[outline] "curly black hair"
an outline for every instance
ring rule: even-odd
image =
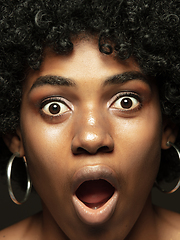
[[[0,111],[0,134],[11,133],[18,127],[19,123],[22,89],[22,84],[26,77],[28,69],[39,69],[43,60],[43,53],[45,48],[49,47],[59,54],[69,54],[73,49],[72,38],[84,33],[98,37],[99,45],[99,50],[104,54],[109,54],[114,53],[119,58],[123,60],[133,56],[139,65],[143,73],[148,76],[155,78],[159,89],[160,99],[162,110],[162,114],[178,125],[180,124],[180,20],[180,0],[61,0],[0,0]],[[159,180],[170,180],[179,176],[180,170],[180,165],[177,156],[173,155],[172,149],[162,153],[162,158],[158,176]],[[1,158],[6,162],[6,158],[9,154],[1,141],[0,145],[2,154]],[[177,142],[180,146],[180,137],[178,134]]]

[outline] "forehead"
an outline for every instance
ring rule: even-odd
[[[40,68],[38,71],[30,71],[28,78],[32,81],[36,79],[41,76],[50,75],[57,75],[61,74],[61,76],[78,81],[87,79],[87,78],[92,80],[98,78],[103,79],[122,72],[135,71],[141,72],[136,62],[131,58],[124,61],[121,61],[117,59],[114,54],[109,55],[103,54],[99,51],[98,44],[97,40],[93,39],[87,39],[85,40],[77,40],[73,42],[73,46],[74,46],[73,50],[70,54],[66,55],[59,55],[55,53],[50,49],[46,49],[44,53],[44,58]]]

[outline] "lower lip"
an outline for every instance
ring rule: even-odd
[[[118,198],[118,194],[117,191],[115,191],[112,197],[103,205],[97,209],[92,209],[88,207],[82,202],[81,202],[74,193],[73,198],[73,203],[77,214],[84,223],[91,225],[95,225],[102,224],[109,220],[113,214],[117,203]]]

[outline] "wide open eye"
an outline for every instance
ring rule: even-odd
[[[64,103],[57,101],[53,101],[45,103],[47,102],[45,101],[42,106],[41,109],[44,114],[51,116],[57,116],[61,115],[66,112],[70,110],[69,109]]]
[[[137,96],[136,95],[132,96],[132,93],[130,96],[126,95],[122,96],[119,96],[117,100],[110,106],[113,108],[118,109],[124,111],[139,109],[141,107],[141,103]]]

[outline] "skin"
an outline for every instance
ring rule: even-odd
[[[0,239],[4,237],[16,239],[38,239],[104,240],[169,239],[177,239],[178,233],[175,222],[179,222],[179,215],[174,214],[157,209],[152,206],[150,198],[150,192],[156,178],[159,166],[161,148],[169,148],[165,145],[168,140],[174,142],[175,138],[173,127],[162,119],[157,88],[153,80],[137,78],[132,80],[128,79],[124,82],[107,83],[107,79],[115,75],[130,72],[142,73],[135,61],[131,58],[125,61],[119,61],[112,55],[108,56],[99,52],[96,39],[74,40],[74,51],[67,56],[57,55],[47,48],[45,52],[45,58],[39,71],[30,71],[23,88],[23,92],[20,127],[17,131],[17,136],[4,139],[12,152],[18,151],[21,155],[25,155],[28,163],[29,172],[34,186],[42,200],[43,212],[37,216],[31,217],[1,233]],[[117,182],[117,188],[118,198],[115,210],[108,220],[99,225],[87,224],[80,218],[75,210],[72,200],[72,189],[74,176],[78,170],[90,166],[104,166],[110,168],[113,172]],[[49,111],[47,99],[53,96],[54,102],[61,97],[64,102],[60,102],[62,109],[61,116],[52,116]],[[72,84],[66,85],[53,84],[49,81],[45,83],[39,82],[38,77],[47,76],[60,76],[70,80]],[[123,96],[130,98],[134,102],[131,108],[123,109],[120,104]],[[121,92],[120,101],[115,97]]]

